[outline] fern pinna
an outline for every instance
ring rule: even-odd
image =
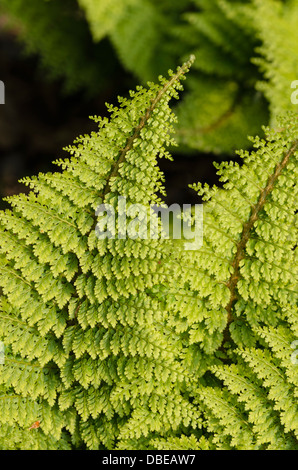
[[[180,82],[192,63],[192,58],[166,80],[160,76],[160,84],[149,83],[147,89],[140,87],[127,99],[119,98],[119,107],[109,106],[111,119],[96,118],[100,131],[79,138],[69,149],[71,159],[57,161],[63,171],[22,180],[32,188],[29,193],[8,198],[12,208],[0,214],[1,262],[0,284],[2,289],[0,338],[5,346],[5,362],[0,366],[1,410],[0,444],[2,449],[268,449],[297,449],[298,420],[297,405],[297,366],[291,359],[293,342],[297,336],[296,205],[298,127],[296,115],[286,118],[277,132],[266,130],[266,140],[254,139],[255,152],[241,152],[243,166],[231,163],[219,165],[218,171],[225,184],[223,189],[193,186],[204,198],[204,244],[198,251],[184,251],[182,241],[160,238],[102,238],[98,236],[96,210],[104,202],[119,211],[119,196],[126,198],[127,205],[140,204],[146,207],[161,203],[163,176],[157,165],[157,157],[170,157],[166,147],[174,144],[171,135],[175,118],[168,104],[181,88]]]

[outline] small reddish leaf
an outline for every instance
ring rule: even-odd
[[[29,430],[30,430],[34,429],[39,428],[40,424],[40,421],[37,421],[33,423],[29,428]]]

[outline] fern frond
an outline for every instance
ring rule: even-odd
[[[127,205],[141,203],[147,207],[160,201],[156,194],[162,187],[163,176],[157,166],[157,157],[168,156],[165,148],[173,143],[170,136],[175,118],[168,105],[170,98],[177,98],[181,80],[193,62],[193,57],[166,80],[161,77],[158,85],[150,83],[147,89],[140,87],[127,99],[119,99],[119,107],[109,106],[111,120],[97,118],[100,131],[89,136],[82,136],[68,149],[72,156],[69,160],[56,162],[63,167],[62,172],[23,179],[32,190],[27,194],[8,198],[12,208],[1,213],[1,269],[0,282],[3,293],[1,308],[1,337],[10,351],[0,371],[1,383],[18,396],[31,399],[37,405],[45,403],[61,416],[59,423],[52,417],[53,432],[43,411],[36,412],[31,421],[40,419],[42,432],[58,439],[62,431],[76,440],[78,431],[86,446],[91,448],[112,447],[123,441],[148,438],[154,432],[164,433],[180,426],[196,426],[196,411],[184,394],[187,380],[184,365],[181,361],[182,342],[169,321],[170,312],[161,294],[171,268],[170,254],[174,250],[169,240],[143,239],[99,238],[96,233],[98,205],[110,203],[118,211],[118,197],[126,198]],[[77,205],[78,197],[73,192],[74,186],[84,192],[84,199]],[[144,179],[151,182],[149,186],[138,185],[141,167]],[[19,426],[21,434],[29,424],[26,416]],[[75,424],[68,425],[69,414],[74,416]],[[10,436],[12,447],[20,444]],[[167,259],[164,267],[157,262]]]
[[[234,163],[216,165],[224,186],[223,190],[204,188],[200,185],[193,185],[207,200],[204,212],[204,249],[197,252],[196,261],[191,269],[185,271],[190,283],[191,289],[196,291],[204,307],[197,320],[191,319],[189,333],[190,344],[196,339],[196,348],[202,349],[205,337],[210,337],[209,319],[213,312],[213,296],[217,293],[218,307],[217,329],[222,332],[222,343],[219,349],[228,365],[215,365],[210,368],[225,386],[201,387],[194,393],[200,409],[205,409],[206,428],[212,435],[212,441],[218,449],[226,447],[260,449],[297,448],[297,367],[291,360],[291,347],[297,331],[297,266],[296,251],[297,229],[295,225],[297,194],[297,162],[298,150],[297,116],[293,114],[282,120],[278,132],[265,129],[266,139],[253,139],[255,150],[250,153],[240,152],[244,162],[241,167]],[[223,259],[215,265],[207,261],[215,257]],[[227,301],[216,287],[227,290]],[[206,270],[203,278],[197,274],[202,268]],[[228,322],[222,331],[223,315]],[[226,270],[219,269],[222,263],[226,263]]]
[[[292,1],[285,2],[268,0],[265,1],[254,0],[255,12],[254,16],[257,33],[263,44],[257,49],[261,56],[253,60],[263,72],[264,78],[258,82],[257,88],[264,93],[269,103],[271,115],[271,125],[276,125],[278,116],[288,110],[295,111],[295,107],[291,102],[291,83],[296,80],[298,75],[297,56],[297,52],[295,46],[298,42],[297,24],[298,16],[297,4]]]

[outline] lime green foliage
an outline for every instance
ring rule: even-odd
[[[247,135],[261,134],[261,125],[267,123],[274,124],[277,114],[291,109],[291,82],[298,79],[298,40],[297,35],[298,5],[296,0],[141,0],[68,0],[64,3],[57,0],[1,0],[5,11],[17,19],[19,24],[23,25],[22,36],[32,50],[41,54],[44,64],[58,76],[64,76],[69,87],[82,87],[92,94],[105,85],[116,72],[109,60],[112,54],[106,51],[109,44],[113,47],[119,62],[134,77],[143,84],[174,67],[192,53],[196,55],[197,59],[183,99],[176,110],[179,120],[176,139],[182,149],[189,152],[198,150],[219,155],[232,154],[238,148],[248,148]]]
[[[185,251],[180,240],[163,239],[97,238],[95,211],[100,203],[109,203],[117,209],[118,196],[127,197],[127,204],[140,203],[147,206],[161,202],[157,194],[164,194],[162,174],[157,165],[157,157],[171,157],[166,149],[175,144],[171,136],[177,120],[169,107],[169,101],[181,88],[180,82],[192,62],[192,58],[166,80],[160,76],[160,84],[149,83],[148,88],[138,87],[127,99],[119,98],[119,107],[109,106],[110,119],[95,118],[100,131],[79,138],[69,149],[71,159],[57,162],[63,171],[23,179],[31,188],[30,194],[8,197],[12,208],[0,214],[1,311],[0,338],[5,344],[5,363],[0,366],[0,446],[4,449],[276,449],[298,449],[297,365],[291,359],[291,346],[298,333],[297,297],[297,228],[295,224],[297,196],[298,121],[295,113],[280,122],[278,132],[265,129],[266,139],[254,138],[254,152],[240,151],[244,164],[222,163],[217,169],[225,184],[223,189],[193,186],[204,198],[204,244],[198,251]],[[29,429],[38,420],[39,427]]]
[[[231,162],[217,165],[222,179],[226,183],[223,190],[204,188],[199,185],[194,185],[207,200],[204,212],[204,247],[198,251],[194,265],[189,273],[190,290],[197,293],[200,308],[197,317],[189,332],[190,343],[197,354],[198,342],[205,351],[210,345],[210,333],[216,329],[221,332],[220,321],[227,321],[222,336],[218,336],[218,350],[227,356],[222,356],[223,364],[211,366],[211,370],[218,381],[203,382],[194,393],[195,401],[206,417],[205,426],[212,436],[211,441],[215,449],[298,449],[298,407],[297,396],[298,366],[290,360],[292,352],[291,345],[297,335],[298,318],[297,305],[297,185],[298,127],[297,114],[289,119],[281,120],[279,132],[265,130],[266,140],[253,139],[255,150],[251,153],[239,151],[244,160],[241,168]]]
[[[162,434],[183,426],[196,425],[196,412],[186,393],[188,378],[185,364],[180,360],[182,345],[180,337],[170,325],[171,310],[163,296],[167,290],[168,260],[175,264],[175,254],[169,240],[161,240],[98,239],[95,232],[95,210],[101,202],[117,205],[117,195],[127,197],[127,203],[153,204],[160,202],[155,193],[162,190],[162,175],[157,166],[157,156],[167,156],[166,147],[173,143],[170,137],[174,116],[167,103],[180,89],[179,81],[190,65],[186,64],[167,81],[161,78],[160,85],[151,84],[148,90],[139,87],[131,95],[131,100],[119,99],[119,108],[110,106],[111,120],[96,118],[100,131],[80,138],[69,150],[73,155],[70,160],[57,162],[63,169],[62,173],[47,174],[23,180],[34,189],[29,194],[10,197],[12,209],[1,213],[1,267],[0,282],[3,292],[1,307],[1,336],[6,346],[5,364],[1,369],[0,383],[5,385],[1,401],[0,421],[5,425],[2,448],[52,448],[83,444],[90,448],[110,448],[129,439],[135,443],[154,432]],[[30,424],[40,420],[40,428],[29,431]]]
[[[279,2],[267,0],[254,0],[259,13],[254,19],[256,23],[258,34],[262,42],[260,52],[263,58],[254,60],[262,71],[265,79],[256,86],[263,92],[269,103],[272,123],[276,122],[276,117],[290,108],[295,109],[295,105],[291,105],[290,97],[293,90],[289,89],[292,81],[297,80],[298,72],[298,53],[297,49],[298,39],[298,32],[297,28],[298,20],[298,8],[296,0],[289,0],[283,4]]]

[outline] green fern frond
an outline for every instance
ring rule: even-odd
[[[175,145],[172,135],[176,118],[168,104],[182,88],[181,82],[193,61],[193,57],[167,79],[160,77],[160,84],[149,83],[146,89],[140,86],[125,99],[119,98],[119,107],[109,106],[110,119],[95,118],[100,131],[79,138],[68,148],[70,159],[56,161],[62,171],[22,180],[32,189],[29,193],[8,198],[11,208],[0,213],[0,285],[2,290],[0,309],[0,338],[5,346],[5,361],[0,366],[0,447],[6,449],[178,449],[298,449],[297,390],[298,377],[296,341],[298,329],[297,298],[297,183],[298,131],[297,114],[293,113],[280,119],[278,129],[264,128],[265,138],[253,137],[253,151],[238,151],[243,161],[241,165],[233,162],[215,164],[223,188],[191,185],[203,198],[203,244],[198,250],[186,250],[183,239],[147,237],[147,225],[133,237],[124,236],[122,218],[125,213],[129,222],[134,222],[133,207],[146,207],[141,216],[151,215],[159,227],[157,214],[150,211],[152,205],[161,205],[164,178],[157,164],[157,158],[170,158],[167,147]],[[108,205],[116,214],[115,220],[100,221],[98,210]]]
[[[192,62],[192,58],[166,81],[163,77],[159,86],[151,83],[147,90],[139,86],[129,99],[119,99],[119,107],[109,107],[111,119],[97,119],[100,131],[89,136],[82,136],[68,149],[72,156],[69,160],[56,162],[63,167],[63,172],[24,179],[24,183],[31,187],[29,194],[8,198],[12,208],[1,213],[1,267],[0,282],[3,293],[1,308],[1,337],[8,348],[5,363],[1,368],[1,382],[18,395],[57,410],[61,418],[55,434],[35,410],[30,421],[41,420],[40,430],[50,439],[59,434],[62,428],[71,435],[67,422],[69,412],[73,414],[82,439],[87,447],[114,446],[118,440],[137,440],[154,432],[164,433],[183,424],[188,426],[196,422],[196,411],[185,395],[185,368],[180,359],[182,342],[169,323],[170,312],[159,293],[168,276],[171,263],[163,266],[158,263],[169,258],[173,248],[169,240],[161,240],[102,239],[96,235],[96,208],[103,203],[110,203],[117,209],[119,195],[126,198],[127,203],[157,204],[161,201],[156,195],[162,188],[162,175],[157,166],[157,157],[168,156],[165,148],[171,144],[172,121],[176,120],[167,103],[181,88],[180,82]],[[84,200],[77,205],[73,185],[84,190]],[[21,434],[30,424],[27,415],[20,418]],[[152,183],[146,187],[138,184],[141,167],[143,177]]]
[[[294,1],[280,2],[269,0],[264,1],[254,0],[256,11],[254,17],[258,35],[262,41],[262,45],[257,49],[261,56],[255,62],[263,72],[264,78],[257,84],[257,88],[263,92],[269,102],[271,117],[271,124],[274,126],[279,115],[290,109],[295,112],[295,107],[291,102],[291,85],[293,81],[297,80],[298,73],[297,56],[296,46],[298,42],[298,35],[297,28],[298,14],[297,3]]]
[[[224,184],[224,190],[204,188],[200,184],[192,186],[207,200],[204,210],[204,245],[197,253],[194,266],[184,271],[190,283],[190,290],[196,291],[202,305],[197,318],[191,318],[189,333],[190,344],[195,337],[194,361],[197,347],[201,350],[205,348],[204,342],[216,328],[221,332],[224,318],[228,321],[223,331],[222,344],[214,343],[214,351],[219,350],[226,365],[215,365],[210,368],[222,383],[212,387],[200,386],[194,393],[195,399],[206,418],[205,426],[216,448],[279,449],[297,449],[297,385],[298,375],[297,366],[291,360],[291,347],[297,331],[297,255],[296,251],[297,229],[295,225],[297,205],[297,180],[298,132],[296,113],[282,120],[278,132],[265,129],[266,139],[253,139],[255,150],[250,153],[239,152],[243,159],[242,167],[232,162],[215,165]],[[210,324],[215,304],[217,308],[216,322]]]

